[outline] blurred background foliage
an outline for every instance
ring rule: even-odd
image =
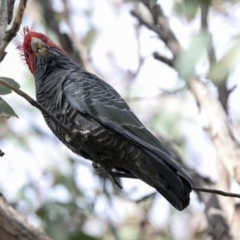
[[[197,73],[208,84],[210,89],[217,95],[216,88],[223,82],[228,89],[234,86],[239,82],[239,20],[240,2],[236,0],[214,0],[209,3],[211,10],[209,17],[209,32],[203,29],[199,33],[200,21],[199,7],[204,0],[159,0],[172,27],[185,51],[176,63],[179,70],[179,75],[172,69],[153,58],[152,54],[155,50],[168,57],[172,57],[170,53],[154,33],[144,27],[140,27],[135,18],[130,15],[130,9],[137,8],[147,20],[151,22],[151,16],[145,6],[136,0],[51,0],[47,1],[29,0],[24,18],[24,25],[33,25],[36,30],[44,32],[54,41],[71,48],[66,49],[73,58],[114,86],[126,100],[138,116],[149,129],[173,142],[174,146],[189,166],[195,168],[203,175],[216,180],[215,151],[202,127],[205,120],[200,118],[197,106],[192,96],[188,91],[183,80]],[[95,173],[90,162],[74,155],[59,142],[47,128],[39,112],[13,93],[3,98],[13,107],[20,119],[12,118],[8,121],[0,117],[0,145],[5,154],[0,160],[0,190],[6,198],[34,224],[43,228],[50,237],[57,240],[92,240],[96,239],[119,240],[201,239],[209,239],[203,204],[199,202],[196,194],[192,193],[190,206],[183,212],[177,212],[158,194],[141,201],[141,198],[153,192],[151,188],[136,180],[120,180],[124,190],[119,190],[106,175]],[[34,97],[34,85],[33,78],[27,69],[19,62],[15,46],[23,40],[19,35],[10,48],[1,68],[2,75],[13,78],[20,83],[22,90]],[[235,136],[239,139],[239,92],[237,88],[230,96],[227,105]],[[217,60],[215,64],[209,64],[208,52],[213,42]],[[17,71],[11,69],[14,61]],[[66,44],[72,40],[74,44]]]

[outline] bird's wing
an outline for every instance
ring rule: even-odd
[[[170,157],[169,153],[163,145],[147,130],[130,109],[126,102],[121,97],[111,86],[93,74],[81,70],[81,72],[77,71],[72,72],[67,78],[67,80],[63,86],[65,95],[73,108],[83,113],[87,114],[105,126],[118,132],[132,141],[137,145],[147,149],[146,151],[154,152],[160,157],[155,164],[157,168],[161,168],[162,164],[173,168],[174,172],[178,171],[180,175],[186,176],[187,180],[191,182],[191,179],[184,169]],[[164,173],[160,171],[163,176],[167,174],[166,168],[163,168]]]
[[[121,97],[110,85],[93,75],[82,70],[82,72],[77,71],[70,74],[63,86],[63,91],[65,96],[73,108],[82,113],[87,114],[106,127],[116,131],[124,136],[133,142],[138,146],[142,148],[149,157],[152,163],[158,171],[166,180],[168,184],[168,189],[161,189],[158,187],[155,188],[172,203],[177,209],[182,210],[189,204],[189,194],[191,191],[191,186],[194,185],[191,178],[188,174],[178,163],[173,160],[165,148],[142,124],[130,109],[126,102]]]
[[[124,130],[124,136],[128,132],[136,137],[136,141],[140,141],[145,142],[157,148],[161,149],[165,152],[167,152],[167,149],[147,130],[131,110],[127,104],[116,91],[110,85],[98,78],[94,75],[86,72],[79,74],[75,72],[68,76],[68,80],[65,84],[64,88],[64,92],[68,100],[75,109],[83,113],[87,113],[89,115],[93,118],[99,121],[104,125],[113,129],[123,134]]]

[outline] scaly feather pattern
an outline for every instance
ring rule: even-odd
[[[87,130],[91,133],[89,137],[78,137],[70,142],[66,141],[66,133],[45,115],[43,115],[47,124],[54,134],[69,148],[75,153],[95,162],[108,172],[114,169],[120,170],[121,172],[131,174],[153,187],[160,193],[175,207],[179,210],[182,210],[188,206],[190,200],[189,196],[193,185],[191,178],[183,168],[171,158],[165,147],[147,130],[131,110],[127,104],[115,90],[108,84],[94,75],[84,70],[77,64],[58,46],[43,34],[25,29],[25,34],[22,49],[23,55],[30,70],[35,77],[37,101],[43,105],[46,109],[72,130]]]

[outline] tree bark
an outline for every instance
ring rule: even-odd
[[[2,195],[0,195],[0,240],[51,240],[46,234],[29,223],[25,217],[18,212],[6,201]]]

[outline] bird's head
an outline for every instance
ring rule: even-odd
[[[25,61],[33,75],[35,72],[35,65],[34,63],[36,56],[40,56],[46,60],[50,60],[51,58],[51,53],[50,49],[54,49],[59,51],[65,55],[67,56],[67,53],[61,48],[57,45],[49,38],[45,35],[41,33],[33,31],[31,31],[28,27],[24,27],[23,32],[23,38],[24,36],[23,44],[19,45],[17,48],[21,51],[21,55],[24,61]]]

